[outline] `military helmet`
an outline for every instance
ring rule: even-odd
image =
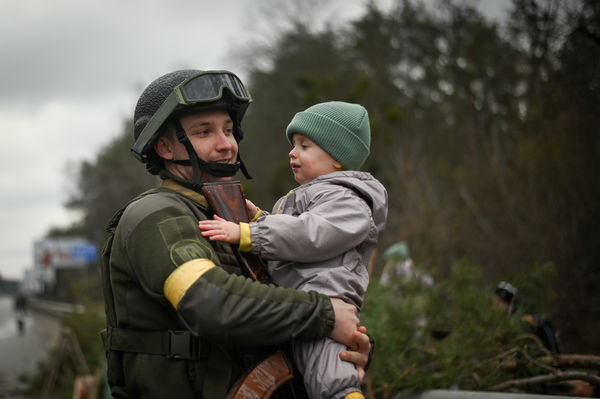
[[[136,158],[145,164],[150,173],[157,174],[163,167],[163,161],[154,151],[154,145],[159,136],[163,133],[163,128],[168,122],[185,113],[208,109],[222,108],[227,110],[234,122],[234,137],[238,143],[243,137],[240,124],[249,104],[252,100],[250,94],[241,81],[235,74],[227,71],[206,71],[187,69],[168,73],[151,82],[142,93],[136,105],[134,116],[134,144],[131,150]]]
[[[511,284],[505,281],[501,281],[496,288],[494,292],[501,300],[510,305],[518,292],[517,288]]]

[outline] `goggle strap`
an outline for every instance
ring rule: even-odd
[[[143,161],[144,155],[148,152],[146,147],[151,143],[152,136],[157,133],[161,126],[179,103],[176,93],[172,92],[165,100],[146,125],[131,148],[131,150],[138,160]]]

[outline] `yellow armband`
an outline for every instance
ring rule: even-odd
[[[169,301],[176,310],[180,301],[191,285],[195,282],[205,273],[216,266],[210,259],[193,259],[181,265],[171,273],[165,281],[163,288],[164,295]]]

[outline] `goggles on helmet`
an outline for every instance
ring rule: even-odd
[[[153,139],[156,133],[177,107],[181,105],[190,106],[197,104],[213,102],[222,98],[224,89],[228,90],[235,100],[241,103],[250,103],[252,99],[249,92],[238,77],[233,73],[226,71],[206,71],[189,78],[174,88],[173,92],[168,96],[150,120],[138,137],[131,149],[134,155],[142,162],[146,157],[154,140]]]

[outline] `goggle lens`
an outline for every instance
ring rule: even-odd
[[[181,103],[189,105],[199,102],[203,102],[212,101],[221,98],[223,89],[226,88],[237,98],[244,101],[251,101],[251,96],[237,76],[224,72],[217,72],[213,73],[208,73],[196,76],[176,87],[176,89]]]

